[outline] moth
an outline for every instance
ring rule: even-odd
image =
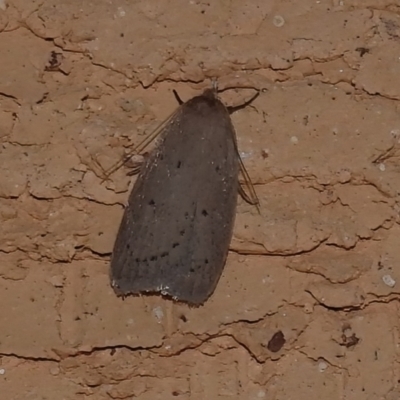
[[[204,303],[214,291],[224,268],[233,232],[239,186],[239,172],[243,165],[239,156],[235,132],[227,107],[218,99],[215,90],[207,89],[203,93],[182,104],[162,128],[157,146],[151,151],[144,163],[129,197],[117,235],[111,259],[110,276],[112,286],[118,295],[150,293],[159,293],[175,300],[198,306]]]

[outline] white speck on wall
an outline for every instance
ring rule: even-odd
[[[243,160],[244,159],[251,157],[252,153],[253,152],[240,152],[240,156]]]
[[[386,168],[385,165],[386,164],[380,163],[379,166],[380,171],[384,172]]]
[[[124,11],[122,7],[118,7],[118,14],[120,17],[124,17],[126,16],[126,12]]]
[[[390,133],[394,138],[398,138],[400,135],[400,130],[398,129],[392,129],[390,132]]]
[[[285,22],[284,18],[280,15],[277,15],[273,17],[273,25],[279,28],[283,26],[285,23]]]
[[[86,47],[88,51],[98,51],[100,48],[100,40],[97,38],[94,39],[94,40],[87,42]],[[89,90],[88,88],[85,90]]]
[[[266,396],[266,392],[264,390],[260,390],[257,395],[258,398],[264,398]]]
[[[291,143],[294,144],[298,144],[299,140],[296,136],[292,136],[290,139]]]
[[[5,370],[6,369],[2,368],[0,370],[0,375],[4,375],[5,374]]]
[[[396,282],[391,276],[387,274],[382,277],[382,282],[383,280],[384,284],[390,287],[394,287],[396,283]]]
[[[318,362],[318,368],[319,372],[323,372],[328,368],[328,364],[324,361],[322,360]]]
[[[153,315],[155,316],[159,323],[160,323],[164,316],[164,314],[161,308],[161,307],[158,306],[153,309]]]

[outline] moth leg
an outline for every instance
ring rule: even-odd
[[[258,209],[259,205],[259,201],[257,197],[253,197],[255,196],[251,193],[250,195],[246,192],[242,186],[243,185],[239,185],[238,191],[240,196],[242,197],[244,201],[245,201],[249,204],[257,207]]]
[[[120,168],[124,165],[134,156],[142,153],[145,148],[161,133],[166,126],[174,117],[177,112],[177,110],[167,118],[154,130],[148,135],[123,158],[121,159],[111,167],[109,169],[106,173],[106,177],[101,181],[104,182],[109,176]]]
[[[242,198],[248,203],[252,205],[256,206],[258,212],[260,213],[260,205],[258,197],[249,175],[239,154],[237,150],[237,155],[239,159],[239,161],[240,171],[244,180],[246,186],[248,190],[249,194],[247,193],[241,185],[239,185],[239,192]]]

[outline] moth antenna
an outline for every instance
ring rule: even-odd
[[[180,97],[176,90],[173,90],[173,93],[179,105],[185,104],[184,103],[184,102]]]
[[[231,114],[234,112],[244,108],[251,104],[260,94],[260,91],[256,91],[258,92],[251,98],[247,101],[240,105],[236,106],[228,106],[227,109],[230,115]]]

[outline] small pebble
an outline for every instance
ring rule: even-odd
[[[59,375],[60,371],[61,370],[57,367],[54,367],[50,369],[50,374],[54,376],[55,376]]]
[[[382,278],[383,282],[388,286],[390,287],[394,287],[396,283],[396,281],[389,275],[384,275]]]
[[[64,280],[63,276],[59,275],[57,275],[49,278],[49,283],[53,285],[56,288],[60,288],[64,286]]]
[[[2,368],[0,370],[0,375],[4,375],[5,374],[5,370],[6,369]]]
[[[385,171],[386,167],[385,168],[385,164],[381,163],[379,165],[380,172],[381,170],[382,172]]]

